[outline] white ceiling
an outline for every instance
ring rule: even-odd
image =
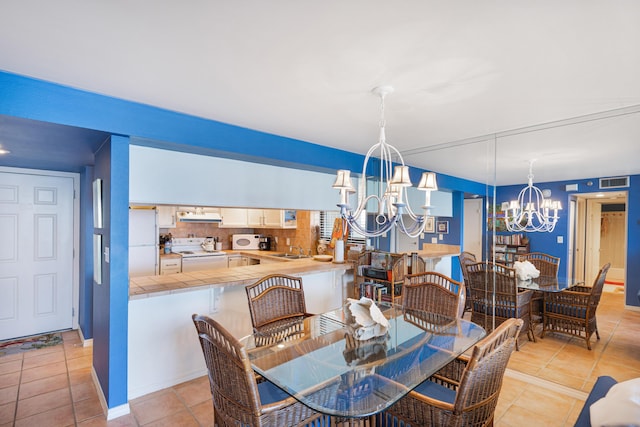
[[[497,184],[525,183],[529,159],[536,158],[534,170],[536,182],[640,174],[640,4],[637,0],[439,1],[328,0],[144,1],[0,0],[0,69],[95,92],[363,154],[377,141],[380,103],[370,90],[378,85],[392,85],[396,91],[386,99],[387,140],[404,153],[408,164],[480,181],[492,176],[493,142],[470,143],[497,132]]]

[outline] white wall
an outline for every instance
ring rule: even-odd
[[[334,174],[315,172],[187,153],[140,146],[130,145],[130,202],[135,203],[187,205],[188,206],[224,206],[321,210],[336,210],[339,199],[338,191],[331,188],[335,178]]]

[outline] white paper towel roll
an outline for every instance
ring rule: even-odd
[[[344,241],[340,239],[336,240],[335,244],[334,253],[334,257],[333,261],[337,263],[341,263],[344,262]]]

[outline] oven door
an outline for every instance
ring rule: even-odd
[[[227,268],[227,264],[228,260],[226,255],[217,255],[213,256],[182,257],[182,272],[184,273],[196,271],[218,269]]]

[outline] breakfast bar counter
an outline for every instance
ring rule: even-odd
[[[138,277],[131,278],[129,284],[129,294],[131,300],[164,295],[207,287],[246,286],[269,274],[285,274],[295,276],[302,276],[310,273],[333,272],[339,272],[343,273],[353,269],[352,263],[339,263],[317,261],[312,258],[292,259],[286,259],[267,253],[260,253],[237,251],[226,251],[230,255],[236,254],[249,256],[261,260],[261,264],[173,274]]]

